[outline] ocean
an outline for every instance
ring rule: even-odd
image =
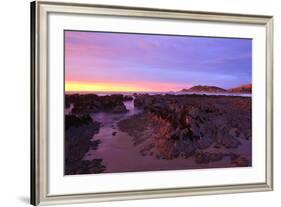
[[[252,94],[246,93],[215,93],[197,92],[65,92],[65,94],[95,94],[101,96],[111,95],[116,94],[129,95],[140,94],[159,95],[191,95],[193,94],[200,95],[225,96],[231,96],[248,97],[252,97]]]

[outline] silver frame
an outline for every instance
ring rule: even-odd
[[[36,205],[76,203],[108,201],[168,197],[230,193],[264,191],[268,191],[273,190],[273,16],[233,14],[175,10],[169,10],[149,8],[141,8],[99,5],[68,3],[37,1],[31,3],[31,204]],[[157,18],[165,19],[186,20],[191,20],[211,22],[219,22],[262,25],[266,27],[266,132],[266,177],[264,183],[259,183],[228,185],[196,187],[171,188],[146,190],[126,191],[99,193],[76,194],[54,195],[48,194],[48,176],[47,172],[48,168],[48,128],[47,124],[48,116],[48,92],[47,88],[48,76],[48,66],[47,62],[48,46],[48,14],[53,13],[97,15],[104,15],[130,17]]]

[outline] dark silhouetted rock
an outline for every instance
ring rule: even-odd
[[[194,157],[196,162],[196,163],[201,164],[208,164],[210,162],[215,162],[219,161],[223,159],[224,155],[223,153],[216,153],[202,152],[198,152],[200,153],[196,153]]]
[[[233,164],[238,167],[245,167],[250,166],[250,164],[249,160],[248,160],[244,157],[239,157],[231,162],[233,163]]]
[[[100,112],[124,113],[128,111],[127,110],[123,102],[132,99],[132,97],[126,96],[124,96],[120,94],[109,95],[103,96],[98,96],[94,94],[74,94],[70,95],[65,95],[65,104],[67,107],[70,103],[73,104],[72,114],[86,114]]]
[[[90,142],[90,147],[92,150],[96,150],[101,142],[101,140],[95,140]]]
[[[98,133],[100,125],[98,122],[93,122],[89,115],[78,115],[80,116],[72,115],[65,115],[65,141],[64,145],[65,167],[65,175],[76,174],[80,174],[100,172],[104,170],[104,167],[99,160],[91,161],[87,161],[83,160],[84,155],[91,149],[96,149],[100,142],[99,140],[91,141],[94,134]]]
[[[80,174],[93,174],[100,173],[104,171],[105,171],[106,167],[102,164],[102,159],[94,159],[92,160],[82,160],[76,164],[70,167],[69,169],[68,165],[65,170],[65,174],[69,175]]]
[[[113,113],[124,113],[128,111],[125,106],[126,105],[118,105],[114,107],[111,111]]]
[[[143,122],[151,123],[157,130],[155,136],[155,147],[152,149],[158,151],[157,157],[165,159],[173,159],[182,156],[188,157],[193,155],[198,150],[202,150],[209,149],[212,145],[214,149],[218,149],[226,151],[233,149],[237,149],[241,144],[240,139],[251,139],[251,97],[225,96],[217,96],[187,95],[155,95],[139,94],[134,101],[135,106],[144,110],[144,114],[148,114],[147,119]],[[210,154],[199,155],[198,162],[207,162],[221,159],[221,154],[208,155]],[[127,121],[120,121],[125,124],[134,123],[135,119]],[[144,142],[144,137],[137,142],[138,143]],[[128,127],[120,127],[127,131]],[[134,125],[132,128],[139,128]]]
[[[206,86],[196,85],[198,86],[194,86],[188,89],[182,89],[181,92],[202,92],[215,93],[226,92],[226,90],[225,89],[214,86]]]
[[[132,101],[133,99],[133,97],[128,95],[125,95],[123,98],[124,101]]]
[[[65,128],[66,130],[70,128],[71,127],[78,127],[82,125],[87,125],[92,123],[92,120],[90,116],[88,115],[83,115],[79,116],[73,115],[65,115]],[[94,124],[97,125],[97,123]]]

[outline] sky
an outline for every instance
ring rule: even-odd
[[[91,32],[77,31],[65,31],[65,87],[66,91],[122,91],[179,91],[184,88],[189,88],[196,85],[207,85],[221,87],[226,89],[245,84],[251,83],[252,71],[252,39],[219,38],[187,36],[157,35],[120,33]]]

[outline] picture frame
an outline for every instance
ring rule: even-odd
[[[31,205],[63,204],[123,200],[155,198],[202,195],[232,193],[266,191],[273,191],[273,16],[237,14],[221,13],[195,11],[173,10],[150,8],[128,7],[102,5],[82,4],[40,1],[31,2]],[[94,192],[66,193],[60,193],[54,194],[50,193],[50,168],[51,162],[49,158],[51,148],[50,141],[51,136],[49,122],[50,113],[49,108],[51,92],[49,87],[50,81],[50,62],[49,58],[51,53],[49,46],[50,34],[49,28],[52,23],[49,16],[53,14],[86,16],[89,18],[93,15],[115,18],[151,19],[155,20],[178,22],[202,22],[206,24],[214,23],[257,26],[263,29],[265,37],[264,58],[264,69],[265,73],[264,80],[265,85],[262,86],[265,92],[265,108],[263,108],[265,120],[264,149],[265,149],[264,164],[264,181],[238,183],[232,184],[216,184],[196,186],[168,187],[158,187],[143,189],[138,189],[118,190]],[[57,137],[57,139],[62,139],[62,137]]]

